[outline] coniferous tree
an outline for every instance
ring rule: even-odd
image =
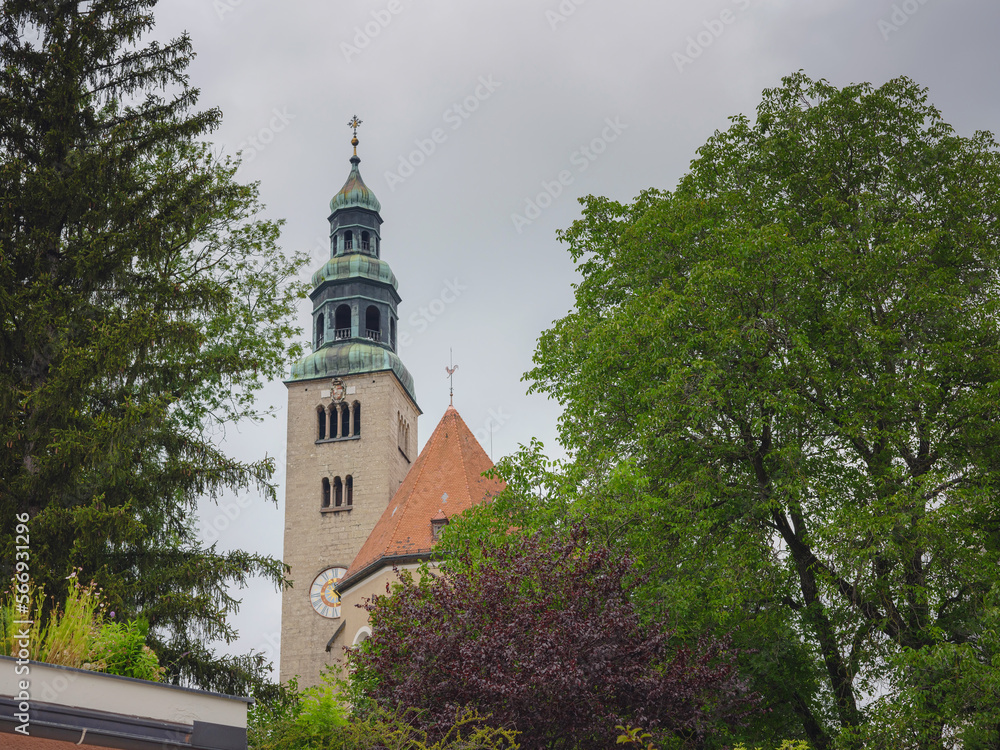
[[[252,394],[267,380],[281,374],[289,355],[294,303],[302,291],[294,279],[305,258],[284,256],[276,244],[280,224],[254,218],[260,208],[256,186],[235,182],[236,163],[216,157],[201,139],[219,125],[219,110],[195,111],[197,95],[185,73],[194,53],[186,34],[168,44],[144,43],[157,0],[3,0],[0,13],[0,507],[4,575],[14,566],[14,514],[30,516],[30,574],[58,600],[73,569],[102,586],[110,606],[126,617],[143,616],[151,625],[151,642],[172,681],[237,693],[261,684],[265,666],[262,657],[216,658],[206,644],[236,637],[226,618],[239,606],[227,589],[260,574],[280,585],[284,571],[280,561],[241,551],[223,553],[200,545],[192,522],[198,498],[249,491],[274,501],[272,458],[244,464],[212,444],[220,425],[255,416]]]

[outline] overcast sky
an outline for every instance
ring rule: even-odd
[[[421,446],[448,405],[448,349],[454,348],[456,406],[488,451],[491,419],[495,460],[536,436],[555,450],[556,405],[526,393],[522,375],[529,367],[537,336],[572,307],[573,264],[554,234],[579,216],[578,196],[593,194],[629,201],[647,187],[673,188],[701,144],[733,114],[753,115],[763,89],[779,86],[781,77],[799,69],[839,86],[866,80],[878,84],[905,74],[928,88],[930,99],[961,134],[1000,129],[998,86],[1000,6],[995,0],[715,0],[692,2],[638,0],[161,0],[155,37],[168,38],[188,30],[198,56],[189,74],[204,107],[220,106],[226,119],[213,141],[228,153],[244,150],[243,180],[259,182],[268,217],[286,219],[283,246],[311,253],[310,274],[327,259],[328,203],[347,178],[350,153],[348,119],[358,114],[362,176],[383,205],[383,256],[399,278],[401,357],[416,381]],[[283,509],[246,498],[227,515],[212,505],[202,510],[204,528],[225,526],[219,544],[281,556]],[[262,405],[274,407],[276,419],[227,432],[226,448],[243,458],[276,456],[281,497],[284,491],[285,388],[276,381],[261,394]],[[281,597],[265,585],[244,590],[237,651],[255,648],[277,657]],[[310,305],[304,300],[299,321],[308,330]]]

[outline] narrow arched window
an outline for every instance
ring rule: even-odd
[[[318,439],[322,440],[326,439],[327,415],[325,410],[320,406],[317,410],[318,424]]]
[[[344,233],[344,247],[345,251],[349,251],[353,249],[353,232],[349,230]]]
[[[339,340],[344,339],[349,339],[351,336],[351,309],[349,305],[345,304],[340,304],[335,311],[335,339]]]
[[[396,352],[396,322],[395,318],[390,317],[390,345],[392,350]]]
[[[353,504],[353,478],[350,474],[346,478],[346,506],[351,507]]]
[[[370,248],[370,236],[367,231],[363,231],[361,235],[361,250],[364,252],[368,252]]]
[[[369,306],[366,311],[366,331],[368,339],[374,341],[380,341],[380,310],[375,306]]]
[[[354,418],[353,433],[356,437],[361,435],[361,407],[359,402],[355,402],[353,406],[353,416]]]
[[[321,312],[316,319],[316,336],[315,336],[317,348],[323,344],[325,335],[325,331],[324,316]]]
[[[334,490],[334,507],[341,507],[343,503],[343,486],[340,477],[336,477],[333,484]]]
[[[350,411],[349,406],[345,405],[341,407],[341,426],[340,437],[346,437],[350,436]]]
[[[326,508],[330,507],[331,497],[331,488],[329,478],[322,478],[322,494],[321,507]]]

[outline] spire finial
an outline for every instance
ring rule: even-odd
[[[357,157],[357,146],[359,142],[357,138],[357,129],[363,122],[355,114],[347,125],[353,129],[353,136],[351,142],[354,148],[354,156]]]
[[[458,366],[453,364],[453,350],[450,348],[450,360],[453,365],[445,368],[449,378],[450,382],[449,394],[450,398],[450,406],[453,406],[453,395],[454,391],[453,386],[453,374],[459,369]]]

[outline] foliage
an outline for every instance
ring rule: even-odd
[[[385,709],[416,709],[409,720],[438,737],[461,708],[490,712],[496,725],[516,730],[521,747],[605,747],[614,744],[616,724],[637,723],[680,746],[683,741],[696,742],[711,730],[740,720],[754,705],[733,667],[733,655],[723,641],[705,637],[690,645],[676,641],[662,621],[642,624],[630,601],[632,560],[588,539],[585,528],[577,526],[561,538],[523,537],[514,545],[483,544],[475,565],[469,552],[460,552],[453,566],[449,560],[446,577],[433,577],[426,568],[418,580],[403,571],[399,588],[368,603],[372,635],[348,655],[353,686]]]
[[[227,618],[240,606],[228,590],[259,574],[280,585],[286,571],[281,561],[242,551],[222,552],[202,546],[192,525],[198,499],[218,500],[227,492],[257,493],[274,501],[273,458],[241,463],[214,445],[228,422],[254,418],[253,393],[278,374],[297,349],[288,345],[304,255],[286,257],[277,246],[279,223],[259,219],[257,187],[236,182],[236,162],[215,156],[202,138],[220,123],[218,110],[193,111],[197,97],[184,72],[194,56],[187,35],[165,44],[142,40],[152,27],[154,0],[63,1],[3,0],[0,6],[0,401],[0,575],[12,573],[15,514],[29,515],[31,570],[37,584],[58,598],[65,592],[65,579],[75,567],[97,582],[119,617],[148,621],[150,643],[168,668],[167,679],[234,694],[261,687],[268,668],[260,654],[232,658],[215,656],[205,644],[237,637]]]
[[[488,718],[471,711],[457,713],[452,723],[437,741],[432,741],[426,733],[402,719],[400,715],[375,707],[361,715],[350,716],[341,696],[345,686],[327,674],[323,674],[323,684],[300,693],[294,680],[290,681],[280,700],[259,703],[251,708],[248,727],[248,748],[255,750],[517,750],[514,733],[488,726]]]
[[[330,672],[325,672],[320,685],[299,692],[297,681],[293,678],[282,689],[280,695],[265,701],[258,701],[251,707],[248,719],[248,745],[255,750],[280,750],[287,748],[325,747],[339,736],[339,732],[347,723],[348,710],[344,702],[339,699],[340,687]]]
[[[662,545],[677,543],[658,522],[661,500],[650,492],[650,480],[634,458],[627,457],[593,470],[582,461],[555,462],[546,458],[542,443],[535,440],[499,461],[492,473],[505,482],[507,488],[488,503],[469,509],[447,526],[435,552],[451,569],[478,568],[484,539],[494,546],[517,546],[529,537],[556,538],[575,523],[586,523],[591,538],[634,559],[637,570],[651,574],[636,580],[630,598],[644,622],[668,619],[678,638],[690,641],[715,628],[728,633],[743,677],[751,679],[751,690],[762,697],[762,709],[745,715],[742,726],[732,730],[736,737],[777,744],[804,731],[797,712],[797,690],[814,690],[818,681],[810,666],[810,654],[796,632],[767,601],[772,595],[771,582],[760,568],[726,570],[724,554],[699,550],[697,559],[671,555],[669,571],[659,565],[668,552]],[[740,586],[755,586],[759,596],[749,608],[740,600]]]
[[[149,627],[145,620],[136,620],[127,623],[113,622],[104,622],[94,640],[90,657],[92,664],[89,668],[114,674],[152,681],[157,681],[161,679],[164,668],[160,666],[156,654],[146,643]]]
[[[70,588],[62,608],[54,607],[43,613],[44,592],[31,586],[25,595],[17,597],[12,588],[0,606],[3,616],[3,637],[0,641],[0,653],[13,656],[24,646],[14,639],[22,628],[14,625],[15,621],[30,622],[27,639],[28,658],[35,661],[78,668],[83,667],[90,657],[96,632],[101,621],[102,601],[94,582],[83,587],[74,576],[70,582]],[[18,608],[18,599],[24,608]]]
[[[763,95],[755,124],[741,116],[709,139],[674,192],[647,190],[629,205],[595,197],[584,199],[584,216],[562,235],[581,271],[574,310],[539,339],[530,389],[555,397],[565,408],[559,435],[572,456],[571,482],[579,487],[562,505],[616,531],[611,541],[634,554],[651,581],[642,599],[647,610],[665,606],[694,628],[719,625],[775,653],[744,662],[782,726],[771,726],[771,737],[807,737],[815,748],[827,748],[841,731],[867,726],[880,709],[920,686],[919,655],[966,653],[982,641],[985,598],[995,582],[1000,533],[995,500],[1000,490],[1000,262],[1000,174],[996,142],[988,132],[959,137],[926,100],[926,92],[907,79],[838,88],[798,73]],[[962,679],[937,686],[953,697],[938,702],[938,736],[945,732],[944,706],[964,702]],[[601,492],[623,462],[636,468],[631,492]],[[512,468],[532,476],[534,465]],[[914,747],[935,747],[930,737]]]
[[[43,593],[32,587],[24,598],[11,592],[0,604],[0,653],[11,656],[17,655],[22,647],[21,627],[15,625],[15,621],[30,622],[26,641],[29,660],[51,664],[79,668],[154,681],[161,681],[164,670],[159,664],[158,657],[146,643],[148,624],[143,621],[113,622],[114,612],[109,612],[100,592],[93,582],[83,587],[74,575],[63,607],[53,607],[43,612]],[[26,601],[23,609],[18,607]]]
[[[652,742],[652,735],[648,732],[644,732],[641,728],[628,726],[626,727],[619,725],[615,728],[621,733],[616,740],[616,744],[637,746],[645,750],[658,750]]]
[[[629,745],[639,747],[643,750],[659,750],[652,742],[652,735],[637,727],[628,727],[618,726],[617,729],[621,732],[616,741],[619,745]],[[739,741],[733,746],[733,750],[782,750],[812,750],[807,742],[799,740],[782,740],[779,745],[771,745],[768,749],[756,744],[751,749]]]
[[[936,750],[983,750],[1000,746],[1000,586],[994,586],[979,616],[980,627],[974,637],[963,643],[941,643],[916,650],[904,650],[896,657],[897,683],[891,699],[878,705],[869,724],[841,737],[841,747],[892,748],[908,749],[930,747]]]

